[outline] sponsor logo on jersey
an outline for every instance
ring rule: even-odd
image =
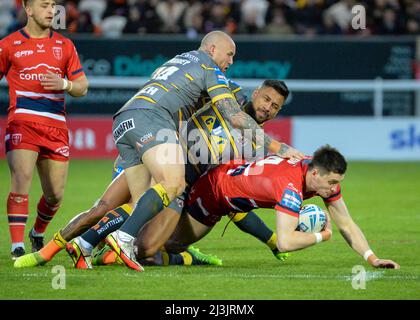
[[[22,43],[22,41],[20,40],[15,40],[13,44],[16,45],[21,45]]]
[[[297,193],[299,193],[298,189],[292,184],[294,183],[288,183],[288,188],[292,190]]]
[[[45,67],[53,72],[54,72],[61,76],[62,72],[60,68],[53,67],[46,64],[38,64],[37,66],[25,68],[19,71],[19,77],[21,80],[34,81],[39,81],[43,80],[45,76],[45,72],[35,73],[30,72],[32,71],[42,67]]]
[[[186,65],[191,63],[191,61],[184,59],[174,58],[170,60],[166,63],[177,64]]]
[[[175,199],[178,206],[178,207],[183,208],[184,206],[184,200],[180,199],[181,198],[177,198]]]
[[[57,60],[61,60],[63,58],[62,49],[61,47],[53,47],[53,52],[54,56]]]
[[[134,119],[132,118],[127,120],[126,120],[119,124],[118,126],[113,132],[114,141],[116,142],[123,137],[125,133],[135,128]]]
[[[19,145],[21,143],[22,139],[22,134],[12,134],[11,136],[11,140],[13,145]]]
[[[37,49],[38,47],[37,53],[45,53],[44,44],[37,44]]]
[[[61,40],[56,40],[56,44],[63,44],[63,41]]]
[[[228,85],[228,81],[224,74],[223,73],[220,69],[216,68],[215,72],[217,80],[217,83],[220,84]]]
[[[198,62],[200,59],[197,57],[189,53],[184,53],[182,54],[181,55],[181,56],[187,58],[196,62]]]
[[[297,213],[299,212],[302,204],[302,199],[299,195],[299,194],[289,189],[285,189],[284,193],[283,193],[281,201],[279,204],[283,207]]]
[[[210,133],[213,129],[213,128],[216,118],[215,116],[201,116],[201,117],[205,124],[209,132],[210,130]]]
[[[139,149],[144,147],[144,145],[148,144],[150,142],[155,140],[155,138],[151,132],[149,132],[140,138],[140,142],[136,142],[136,144],[138,148]]]
[[[33,54],[35,52],[32,50],[22,50],[24,51],[19,51],[14,54],[15,57],[18,58],[29,56]]]
[[[65,157],[69,157],[69,147],[67,146],[63,146],[58,148],[55,150],[55,154],[56,153],[60,154]]]

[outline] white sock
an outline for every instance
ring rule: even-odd
[[[118,239],[124,242],[128,243],[132,241],[133,241],[134,237],[127,233],[119,230],[116,231],[118,231],[117,234]]]
[[[11,251],[13,252],[16,248],[21,247],[24,249],[25,249],[25,246],[23,242],[19,242],[15,243],[12,243]]]
[[[32,235],[35,237],[43,237],[44,235],[44,233],[37,233],[33,227],[31,230]]]
[[[83,254],[91,254],[92,250],[93,250],[93,246],[88,242],[81,237],[79,237],[80,242],[79,242],[82,247],[83,251]]]

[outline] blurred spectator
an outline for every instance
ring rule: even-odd
[[[319,33],[322,28],[322,13],[324,8],[324,4],[323,0],[296,0],[296,9],[294,10],[295,20],[295,29],[298,34],[313,35]]]
[[[78,5],[76,1],[66,1],[64,7],[65,5],[66,19],[66,23],[67,29],[65,30],[69,33],[75,33],[77,30],[78,21],[80,14],[77,7]]]
[[[13,12],[15,12],[16,6],[15,0],[1,0],[0,3],[0,38],[6,35],[10,25],[13,24],[14,20]]]
[[[406,9],[407,11],[407,18],[406,29],[408,34],[415,35],[420,35],[420,1],[413,1],[408,4]]]
[[[81,13],[80,11],[79,17],[75,26],[76,29],[75,32],[80,33],[90,33],[97,34],[97,35],[101,33],[101,29],[93,23],[93,21],[90,12],[86,11],[82,11]]]
[[[56,4],[65,6],[68,32],[77,33],[99,33],[103,24],[112,36],[124,33],[139,34],[150,33],[183,33],[192,38],[198,38],[201,34],[216,30],[222,30],[231,34],[238,33],[253,34],[251,33],[321,35],[354,35],[365,36],[373,34],[394,35],[404,34],[418,35],[420,26],[420,0],[66,0],[56,0]],[[0,0],[0,36],[10,33],[22,27],[26,23],[25,16],[21,10],[21,0]],[[351,29],[352,9],[355,4],[364,6],[367,14],[367,25],[365,29],[355,30]]]
[[[159,31],[160,27],[160,22],[155,12],[155,8],[146,0],[139,0],[129,7],[128,19],[127,23],[123,31],[124,33],[135,34],[155,33]]]
[[[400,34],[402,33],[402,29],[400,21],[397,13],[394,9],[388,8],[386,9],[385,9],[382,16],[382,20],[377,30],[379,34],[388,35],[393,35]]]
[[[189,38],[195,38],[200,33],[202,33],[203,29],[203,8],[202,3],[198,0],[187,0],[187,6],[184,12],[183,19],[183,24],[187,34]]]
[[[294,31],[292,27],[288,24],[286,20],[283,12],[282,9],[275,9],[272,16],[272,20],[269,25],[268,24],[264,30],[264,33],[270,34],[283,35],[290,35],[294,33]]]
[[[231,13],[230,5],[225,2],[219,1],[215,1],[212,5],[208,2],[204,7],[204,32],[207,33],[214,30],[224,30],[226,26],[229,17],[230,11]]]
[[[418,21],[414,19],[410,18],[407,21],[407,33],[410,35],[420,35],[420,25]]]
[[[104,0],[81,0],[78,5],[78,9],[81,13],[83,11],[87,11],[89,12],[91,16],[92,22],[94,25],[100,25],[102,18],[107,7],[107,2]]]
[[[163,0],[157,4],[156,8],[156,12],[162,23],[161,32],[166,33],[179,33],[182,31],[180,21],[186,7],[185,2],[177,0]]]
[[[294,16],[293,11],[295,8],[296,4],[294,0],[271,0],[269,6],[267,10],[266,19],[266,24],[270,24],[277,9],[281,10],[285,18],[287,23],[291,26],[292,26],[294,22],[293,20]]]
[[[332,5],[327,9],[323,12],[323,18],[324,26],[326,30],[332,32],[333,34],[346,33],[350,30],[349,29],[353,15],[351,11],[353,6],[356,4],[355,0],[341,0],[336,3]],[[340,31],[337,30],[337,25],[340,29]]]
[[[103,19],[104,18],[111,16],[123,16],[127,17],[129,9],[128,5],[127,0],[108,0],[107,2],[108,4],[106,9],[103,15]]]
[[[22,28],[26,25],[27,21],[27,16],[25,10],[21,5],[20,7],[16,8],[16,10],[14,13],[14,19],[12,23],[9,26],[7,30],[7,34],[13,33],[14,32]]]
[[[241,24],[240,33],[254,33],[258,32],[265,27],[265,19],[268,6],[268,2],[265,0],[243,0],[241,8]]]

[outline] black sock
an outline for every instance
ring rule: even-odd
[[[123,224],[129,217],[132,209],[128,205],[124,205],[108,212],[99,222],[84,233],[81,238],[86,241],[92,245],[92,247],[96,247],[101,241],[101,240],[105,239],[107,235],[119,229]]]
[[[171,253],[166,253],[168,256],[168,264],[171,265],[198,265],[207,264],[202,261],[198,259],[193,255],[187,251],[183,251],[183,252],[177,254]]]
[[[236,226],[241,230],[253,236],[258,239],[264,243],[272,249],[272,250],[276,248],[275,242],[271,241],[275,238],[275,233],[271,230],[257,214],[252,211],[246,213],[242,213],[236,214],[233,220]]]
[[[120,230],[129,234],[133,237],[136,237],[138,232],[142,227],[165,207],[169,205],[169,200],[167,196],[166,192],[162,186],[158,184],[146,191],[143,195],[139,200],[130,217],[122,226]]]

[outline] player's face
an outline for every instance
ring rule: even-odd
[[[55,1],[47,0],[34,0],[27,8],[27,13],[29,17],[32,17],[35,22],[40,28],[45,29],[50,28],[52,25],[54,17],[56,4]]]
[[[312,172],[313,176],[314,191],[316,191],[321,197],[326,198],[330,197],[338,191],[339,183],[344,179],[344,175],[337,174],[332,172],[322,174],[316,169]]]
[[[225,38],[227,39],[222,39],[217,45],[213,45],[211,49],[212,57],[212,58],[220,69],[221,71],[225,73],[229,67],[233,64],[233,58],[236,52],[236,47],[234,43],[230,38]]]
[[[255,118],[257,123],[261,124],[265,122],[274,118],[281,109],[284,103],[284,97],[280,94],[272,87],[262,87],[255,90],[252,95],[252,100],[253,106],[255,113]]]

